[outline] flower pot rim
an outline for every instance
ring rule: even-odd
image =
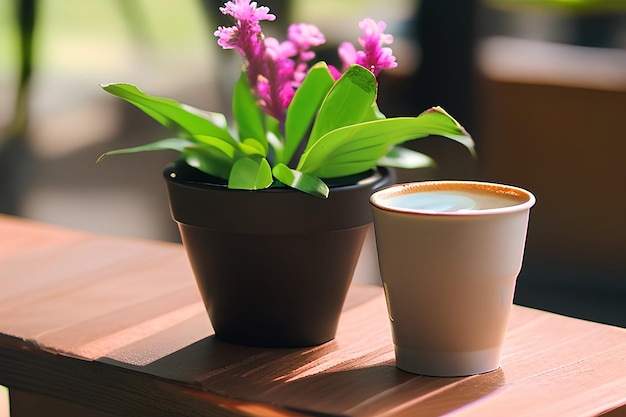
[[[166,165],[163,171],[163,175],[166,180],[190,186],[220,189],[232,193],[288,193],[297,192],[306,195],[305,193],[285,185],[281,186],[275,186],[253,190],[228,188],[226,180],[202,172],[193,167],[189,166],[184,160],[177,160]],[[322,178],[326,183],[331,191],[338,190],[362,187],[375,183],[380,178],[375,174],[380,173],[381,177],[388,175],[390,169],[383,166],[377,166],[369,170],[360,173],[342,177],[326,178]],[[186,170],[179,176],[177,171],[182,169]],[[309,196],[313,198],[318,198],[320,197]]]
[[[395,176],[392,170],[381,167],[364,174],[353,184],[332,186],[327,199],[312,196],[295,189],[287,188],[272,188],[260,190],[245,190],[229,189],[223,185],[184,180],[184,175],[178,175],[189,168],[182,160],[166,165],[163,172],[167,187],[172,217],[176,222],[197,227],[202,227],[246,234],[255,233],[267,233],[300,234],[347,229],[367,225],[373,221],[369,198],[373,191],[391,184]]]

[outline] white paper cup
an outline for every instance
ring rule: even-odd
[[[535,204],[535,198],[529,191],[506,185],[466,181],[432,181],[394,185],[371,195],[380,271],[386,297],[394,342],[397,367],[408,372],[433,376],[464,376],[492,371],[500,367],[500,357],[513,299],[516,280],[521,268],[530,209]]]

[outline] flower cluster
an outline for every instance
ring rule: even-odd
[[[289,25],[286,41],[281,42],[272,37],[265,38],[260,25],[260,21],[273,21],[277,17],[269,12],[269,8],[247,0],[234,0],[226,3],[219,11],[234,18],[237,24],[230,27],[219,27],[214,33],[218,40],[218,45],[225,49],[236,49],[246,61],[248,79],[251,87],[258,97],[263,110],[284,124],[286,111],[297,89],[309,70],[308,62],[316,56],[311,48],[325,44],[325,37],[315,25],[303,23]],[[358,64],[368,69],[376,76],[383,70],[398,66],[390,48],[384,46],[393,43],[393,36],[384,33],[387,24],[369,19],[365,19],[358,23],[363,32],[358,41],[363,50],[358,50],[349,42],[341,43],[338,52],[343,65],[342,72],[330,66],[331,73],[336,80],[353,64]]]
[[[348,42],[342,43],[339,48],[339,54],[343,63],[344,70],[352,64],[358,64],[370,70],[377,76],[382,70],[387,69],[395,68],[397,63],[390,47],[383,47],[383,45],[389,45],[393,43],[393,36],[383,32],[386,28],[386,23],[382,21],[376,22],[369,18],[361,21],[359,25],[363,32],[362,36],[359,37],[359,43],[364,50],[357,51],[352,43]]]
[[[231,122],[223,114],[204,111],[170,99],[150,96],[131,84],[119,83],[102,85],[104,90],[133,104],[160,123],[176,132],[176,136],[144,145],[107,152],[101,156],[161,150],[177,150],[186,164],[230,189],[255,190],[273,187],[290,187],[321,198],[328,197],[330,190],[328,183],[336,184],[348,181],[381,165],[408,168],[429,166],[434,162],[426,156],[400,146],[403,142],[433,135],[443,136],[461,143],[473,153],[474,142],[460,124],[439,107],[429,109],[415,117],[386,118],[377,105],[378,86],[377,77],[381,71],[396,67],[396,60],[389,46],[394,38],[385,32],[386,24],[366,18],[359,23],[363,34],[358,38],[360,49],[347,42],[340,44],[338,52],[342,65],[340,70],[321,61],[309,64],[316,57],[313,49],[325,43],[325,37],[316,26],[304,23],[289,25],[286,41],[264,36],[260,23],[277,19],[269,9],[249,0],[233,0],[225,3],[219,10],[234,19],[234,26],[219,27],[215,33],[221,48],[238,50],[246,63],[233,90]]]

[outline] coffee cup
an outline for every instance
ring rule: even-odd
[[[516,281],[522,265],[530,208],[535,204],[535,196],[523,189],[508,185],[470,181],[427,181],[395,185],[376,192],[371,197],[380,272],[385,293],[395,350],[396,367],[412,373],[433,376],[464,376],[488,372],[498,368],[512,304]]]

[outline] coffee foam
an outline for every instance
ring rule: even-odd
[[[519,188],[505,185],[481,182],[461,181],[431,181],[402,184],[393,186],[374,194],[371,199],[372,204],[382,209],[401,212],[429,214],[476,214],[496,211],[508,211],[512,209],[521,209],[534,204],[534,197],[528,192]]]

